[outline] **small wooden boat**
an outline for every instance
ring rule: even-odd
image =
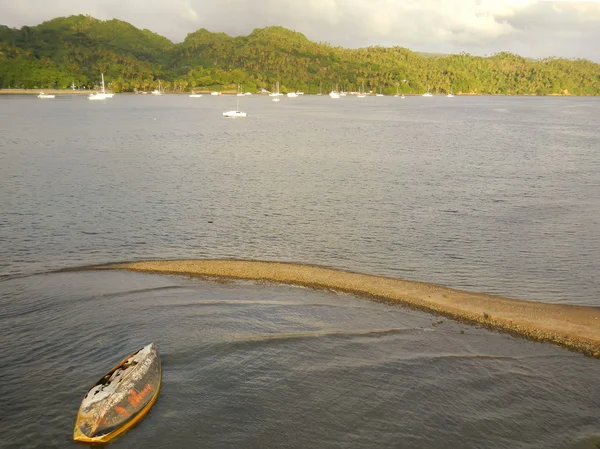
[[[159,393],[162,377],[162,371],[160,359],[155,344],[151,343],[127,357],[100,379],[88,392],[83,399],[79,409],[75,425],[73,437],[75,441],[87,443],[106,443],[130,428],[143,418],[156,401]]]

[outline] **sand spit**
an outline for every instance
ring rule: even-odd
[[[514,299],[480,293],[461,291],[432,284],[350,272],[314,266],[288,263],[226,260],[172,260],[113,264],[89,267],[93,269],[120,269],[154,273],[267,281],[347,292],[392,303],[398,303],[428,312],[492,329],[506,332],[540,342],[550,342],[595,357],[600,357],[600,308],[580,306],[552,304]]]

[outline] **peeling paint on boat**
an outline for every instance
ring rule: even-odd
[[[152,343],[127,357],[112,369],[95,384],[84,397],[80,406],[74,430],[74,441],[94,443],[101,443],[108,442],[134,425],[147,413],[157,399],[162,379],[161,364],[156,345]]]

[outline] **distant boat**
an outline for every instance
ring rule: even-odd
[[[156,401],[160,390],[162,378],[162,366],[155,344],[151,343],[127,357],[107,373],[86,393],[79,408],[73,434],[73,439],[78,442],[89,443],[106,443],[129,429],[145,416]]]
[[[228,111],[223,113],[223,117],[230,118],[246,117],[247,116],[246,112],[241,112],[239,109],[239,95],[236,95],[237,99],[236,111]],[[238,85],[238,93],[241,93],[241,89]]]
[[[153,95],[157,96],[161,96],[165,95],[164,88],[163,90],[162,85],[160,79],[159,82],[158,89],[153,90],[151,93]]]
[[[341,96],[337,89],[338,87],[336,83],[336,88],[332,90],[329,94],[330,98],[335,99],[339,99]]]
[[[379,93],[376,93],[377,98],[378,97],[382,97],[384,96],[382,92],[382,91],[381,87]]]
[[[451,86],[450,93],[446,95],[448,96],[446,97],[451,98],[455,96],[452,94],[452,88]]]
[[[113,96],[111,95],[110,97],[106,94],[105,89],[103,73],[101,73],[101,85],[102,87],[101,92],[97,92],[89,95],[88,98],[90,100],[104,100]]]
[[[274,102],[279,102],[280,100],[279,95],[280,97],[279,86],[279,82],[277,82],[276,85],[275,92],[268,95],[275,97],[271,100]]]
[[[247,96],[251,96],[253,94],[251,92],[247,92],[243,95]]]
[[[404,99],[405,97],[405,96],[403,93],[401,96],[401,99]]]
[[[45,94],[44,92],[40,92],[40,93],[37,97],[37,98],[42,99],[54,99],[55,97],[55,95],[51,94]]]
[[[427,97],[432,97],[433,95],[429,92],[430,88],[428,85],[428,89],[427,92],[422,95],[422,96]]]
[[[291,98],[295,98],[299,96],[298,95],[296,92],[288,92],[287,95],[287,97]]]
[[[320,86],[319,93],[317,93],[317,96],[322,96],[322,83],[321,81]]]
[[[357,97],[360,98],[364,98],[366,97],[364,89],[364,83],[363,81],[361,91],[359,92]]]
[[[202,94],[196,94],[192,89],[192,93],[188,96],[191,98],[201,98],[202,96]]]
[[[220,96],[221,94],[220,92],[214,91],[209,95],[214,96]]]

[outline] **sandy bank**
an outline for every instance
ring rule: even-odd
[[[549,342],[596,357],[600,357],[600,308],[546,303],[520,300],[485,294],[467,292],[430,284],[305,265],[271,262],[216,260],[175,260],[171,261],[152,261],[104,265],[89,268],[100,269],[121,269],[145,272],[269,281],[342,291],[393,303],[398,303],[488,328],[507,332],[537,341]]]

